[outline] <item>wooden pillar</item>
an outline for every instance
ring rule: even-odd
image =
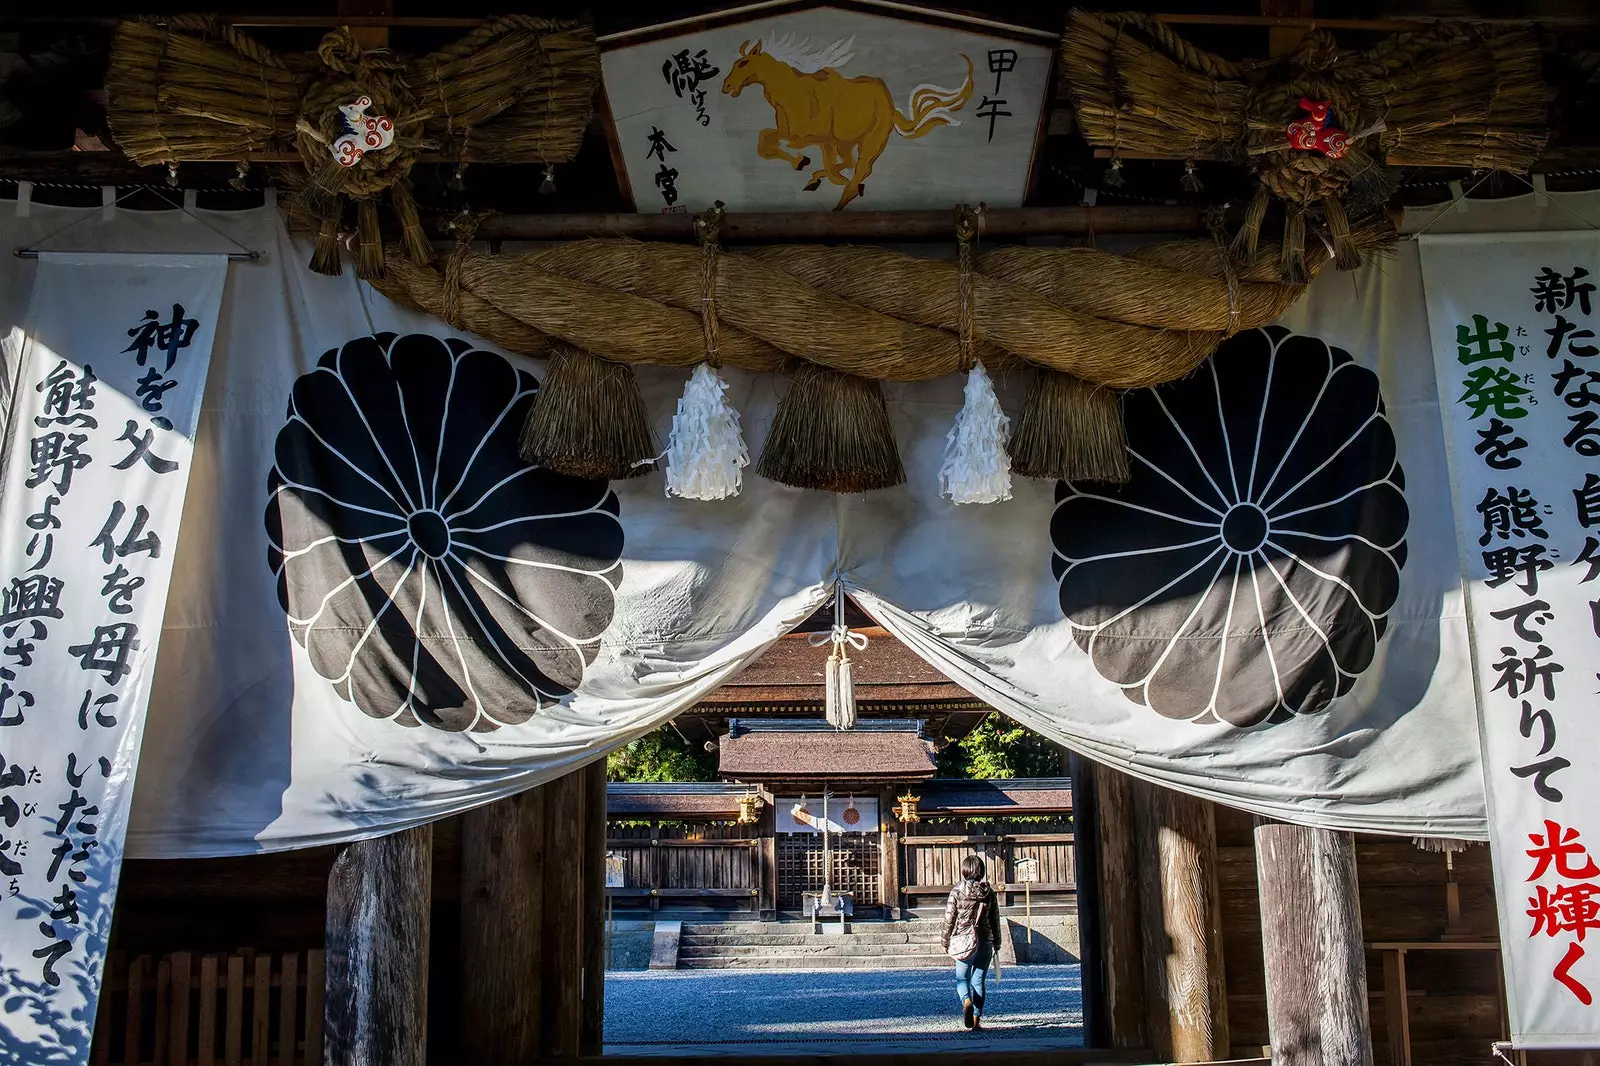
[[[344,846],[329,873],[325,933],[324,1063],[328,1066],[424,1066],[427,1057],[427,992],[433,826],[427,825]]]
[[[1229,1039],[1222,955],[1214,814],[1211,804],[1172,790],[1138,782],[1134,786],[1147,1026],[1151,1048],[1165,1060],[1180,1062],[1206,1062],[1228,1058]]]
[[[585,773],[577,770],[546,784],[543,881],[543,943],[540,1042],[542,1053],[548,1057],[574,1057],[579,1055],[582,1011],[584,818],[589,792]]]
[[[1099,910],[1105,991],[1105,1025],[1112,1048],[1144,1048],[1150,1046],[1145,1034],[1145,1001],[1139,889],[1135,843],[1135,822],[1132,778],[1101,764],[1095,768],[1094,782]]]
[[[539,787],[470,811],[463,816],[461,849],[460,1032],[462,1061],[470,1064],[520,1066],[538,1059],[541,993],[546,788]]]
[[[580,1055],[599,1056],[603,1049],[605,966],[605,861],[607,832],[606,809],[606,763],[602,758],[590,763],[582,771],[585,794],[582,893],[582,999],[579,1040]]]
[[[1095,1048],[1112,1047],[1105,978],[1099,867],[1095,810],[1095,763],[1063,749],[1064,770],[1070,775],[1072,802],[1071,819],[1074,851],[1075,887],[1085,1046]]]
[[[760,814],[759,829],[760,840],[759,849],[759,916],[762,921],[776,920],[777,914],[776,808],[776,797],[772,796],[773,802],[765,803]]]
[[[1353,838],[1350,834],[1258,820],[1254,831],[1272,1058],[1274,1066],[1373,1066],[1368,1006],[1366,972]]]
[[[895,789],[887,786],[878,795],[881,887],[881,893],[887,918],[897,920],[902,917],[901,911],[899,855],[899,824],[893,813]]]

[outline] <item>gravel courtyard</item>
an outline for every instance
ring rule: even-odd
[[[605,1026],[606,1052],[616,1054],[680,1053],[687,1047],[708,1055],[770,1049],[774,1053],[808,1049],[842,1051],[854,1044],[886,1052],[929,1048],[930,1043],[947,1050],[980,1046],[1009,1050],[1081,1046],[1082,1003],[1078,965],[1006,967],[999,982],[990,981],[983,1032],[969,1033],[961,1027],[951,973],[946,970],[720,970],[610,973],[606,981]]]

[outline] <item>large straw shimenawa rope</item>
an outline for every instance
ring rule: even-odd
[[[237,159],[242,172],[252,157],[298,153],[303,166],[294,181],[300,211],[314,219],[318,242],[311,266],[322,273],[338,273],[348,205],[355,204],[358,274],[376,278],[386,267],[376,206],[385,196],[398,219],[406,252],[418,264],[427,264],[432,256],[410,192],[409,172],[423,149],[459,162],[560,162],[575,156],[590,116],[600,65],[591,25],[514,15],[491,20],[445,49],[417,58],[380,49],[364,51],[346,27],[329,32],[315,53],[278,55],[241,31],[210,16],[180,15],[121,22],[114,36],[107,79],[109,121],[119,146],[140,165]],[[332,148],[349,129],[339,109],[364,97],[370,102],[368,116],[393,122],[393,143],[367,151],[351,167],[336,163]]]
[[[794,373],[789,421],[810,402],[834,406],[823,425],[845,426],[847,408],[876,424],[881,395],[872,381],[922,381],[963,370],[961,292],[969,291],[971,348],[984,365],[997,374],[1030,366],[1047,376],[1030,387],[1013,456],[1017,471],[1030,476],[1115,479],[1127,476],[1115,390],[1153,386],[1185,376],[1211,354],[1226,335],[1271,322],[1298,299],[1305,287],[1277,282],[1268,264],[1239,267],[1215,239],[1159,244],[1122,257],[1090,248],[1003,247],[975,257],[975,271],[963,282],[957,263],[864,247],[780,245],[717,254],[711,261],[694,245],[604,240],[557,243],[513,256],[476,253],[461,244],[445,265],[419,266],[397,255],[375,285],[386,295],[523,354],[541,356],[571,345],[609,362],[690,368],[708,358],[704,295],[713,282],[716,356],[723,366]],[[785,450],[760,471],[801,487],[854,491],[897,483],[904,476],[891,447],[818,431],[817,454],[802,453],[806,426],[784,424]],[[1386,217],[1377,215],[1354,226],[1351,238],[1360,249],[1379,250],[1396,237]],[[873,455],[872,472],[840,464],[828,447]],[[1313,272],[1332,256],[1325,238],[1306,251],[1307,268]],[[564,417],[614,418],[598,400],[585,416],[570,404]]]
[[[1364,53],[1341,51],[1331,35],[1313,29],[1288,56],[1237,63],[1200,51],[1148,14],[1072,11],[1062,41],[1062,73],[1084,135],[1090,143],[1120,152],[1177,160],[1221,160],[1249,166],[1260,183],[1234,246],[1242,261],[1254,262],[1261,225],[1272,199],[1285,206],[1285,238],[1278,250],[1278,276],[1293,283],[1307,278],[1305,233],[1308,222],[1325,226],[1341,270],[1359,265],[1359,252],[1349,236],[1350,218],[1383,206],[1393,185],[1386,166],[1420,165],[1527,170],[1546,143],[1553,90],[1543,81],[1540,43],[1527,29],[1453,23],[1395,37]],[[1343,153],[1291,145],[1287,126],[1310,117],[1301,102],[1328,104],[1327,125],[1348,139]]]

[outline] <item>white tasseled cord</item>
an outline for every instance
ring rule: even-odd
[[[727,385],[718,372],[720,365],[715,304],[718,233],[723,212],[721,200],[695,221],[702,248],[701,320],[706,360],[695,368],[677,405],[666,454],[666,495],[699,500],[718,500],[738,495],[742,488],[742,469],[750,463],[739,414],[726,400]]]
[[[807,641],[814,647],[829,642],[832,648],[825,667],[825,719],[837,729],[844,730],[855,728],[857,717],[853,687],[852,664],[848,654],[849,649],[864,650],[869,642],[865,634],[851,631],[845,623],[844,616],[845,596],[841,589],[836,589],[834,607],[834,624],[830,632],[811,634]]]
[[[940,493],[957,504],[985,504],[1011,499],[1011,463],[1007,448],[1011,423],[1000,406],[990,378],[974,354],[973,243],[982,218],[982,204],[977,212],[961,204],[957,209],[959,325],[961,361],[968,370],[963,406],[948,434],[940,476]]]

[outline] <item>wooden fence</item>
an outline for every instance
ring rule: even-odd
[[[273,955],[246,950],[224,955],[177,952],[162,956],[111,954],[107,962],[90,1062],[118,1066],[322,1066],[324,951],[316,950]]]
[[[1076,884],[1073,835],[1070,831],[1037,833],[1012,833],[992,835],[924,833],[902,837],[901,890],[910,907],[935,902],[928,897],[944,897],[960,879],[960,864],[968,854],[978,854],[986,860],[989,880],[1004,894],[1002,902],[1010,906],[1024,891],[1017,861],[1026,858],[1035,860],[1036,881],[1030,886],[1035,906],[1059,906],[1075,900]]]
[[[715,824],[686,827],[612,828],[606,843],[607,851],[622,860],[624,884],[607,891],[621,906],[644,903],[652,909],[659,909],[664,898],[739,901],[753,907],[760,889],[760,840],[749,827]]]

